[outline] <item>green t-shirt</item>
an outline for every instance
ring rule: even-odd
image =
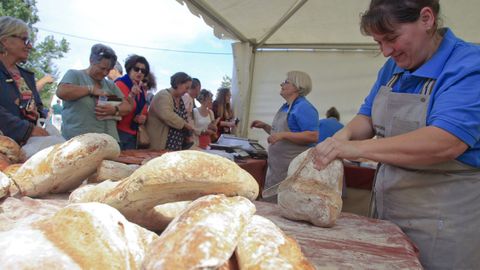
[[[105,133],[110,135],[119,141],[119,138],[116,125],[118,123],[114,120],[97,120],[95,115],[96,97],[85,96],[75,100],[63,102],[62,123],[62,136],[67,140],[75,136],[87,133]],[[94,85],[93,79],[83,70],[68,70],[62,79],[60,83],[70,84],[82,86]],[[111,81],[104,79],[101,82],[102,90],[109,95],[114,95],[123,98],[124,96],[120,89]]]

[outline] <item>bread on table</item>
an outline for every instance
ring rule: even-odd
[[[9,137],[1,135],[0,136],[0,153],[8,157],[11,163],[15,163],[22,162],[25,160],[25,154],[21,148],[14,140]]]
[[[131,175],[139,166],[135,164],[128,165],[123,163],[118,162],[109,160],[103,160],[97,168],[96,173],[89,177],[88,182],[91,183],[99,183],[108,180],[115,181],[119,181]]]
[[[0,171],[2,171],[9,166],[10,166],[11,162],[9,158],[5,155],[1,153],[0,154]]]
[[[136,223],[147,229],[157,232],[163,231],[169,224],[169,223],[188,207],[191,201],[180,201],[178,202],[174,202],[158,205],[151,209],[147,211],[143,212],[143,215],[136,218],[135,223]]]
[[[113,190],[120,182],[115,182],[108,180],[97,184],[88,184],[77,188],[71,192],[69,196],[69,200],[71,203],[98,202],[102,201],[106,194]]]
[[[0,171],[0,199],[8,195],[9,195],[9,191],[11,183],[11,180],[7,175]]]
[[[13,163],[15,164],[11,164],[5,168],[4,167],[3,173],[10,177],[14,177],[13,176],[23,164],[21,163]]]
[[[266,270],[275,269],[273,270],[290,269],[315,269],[313,265],[309,262],[303,254],[299,245],[293,238],[289,237],[271,221],[258,215],[254,215],[244,230],[235,252],[240,270],[249,269]]]
[[[50,193],[62,193],[73,189],[81,184],[83,180],[95,172],[98,164],[105,159],[113,159],[119,156],[120,150],[118,143],[114,138],[107,134],[91,133],[87,133],[73,138],[64,143],[55,145],[42,150],[35,154],[23,164],[12,178],[19,187],[22,195],[33,197],[38,197]]]
[[[104,204],[96,203],[87,203],[83,204],[72,204],[60,210],[52,217],[35,222],[27,226],[21,226],[5,232],[0,232],[0,269],[132,269],[140,269],[143,260],[148,247],[158,236],[153,233],[127,221],[118,211]]]
[[[208,195],[193,201],[184,212],[174,219],[160,237],[152,243],[142,265],[142,269],[215,269],[225,264],[234,252],[244,228],[249,222],[255,211],[255,206],[247,199],[241,196],[229,197],[222,195]]]
[[[297,172],[298,169],[303,161],[308,157],[308,150],[293,159],[289,166],[288,172],[288,176],[294,175],[296,171],[296,177],[290,181],[286,181],[281,184],[278,189],[278,204],[281,210],[281,215],[289,219],[307,221],[317,226],[324,227],[330,227],[334,225],[342,209],[342,201],[341,197],[343,181],[343,164],[340,160],[336,160],[331,163],[324,169],[320,171],[314,168],[312,159],[308,161],[303,169]]]
[[[259,189],[258,183],[250,174],[228,159],[219,156],[197,151],[188,150],[168,153],[151,160],[139,168],[130,176],[123,180],[110,192],[106,194],[104,199],[100,201],[117,209],[131,221],[136,222],[143,219],[144,212],[158,205],[171,202],[193,200],[208,194],[224,194],[228,196],[242,196],[254,201],[258,195]]]

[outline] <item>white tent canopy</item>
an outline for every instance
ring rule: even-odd
[[[346,122],[354,116],[376,78],[376,73],[385,60],[370,37],[362,36],[359,30],[360,13],[367,9],[370,0],[186,0],[176,0],[181,3],[185,3],[193,14],[201,17],[211,27],[218,38],[238,41],[233,46],[234,64],[232,86],[235,113],[241,120],[239,135],[258,139],[265,145],[266,134],[260,130],[252,130],[248,128],[249,123],[256,119],[271,123],[274,115],[284,101],[279,95],[279,83],[285,79],[285,74],[290,70],[299,70],[307,72],[313,79],[313,92],[307,97],[317,109],[321,118],[329,107],[334,106],[340,111],[342,122]],[[444,26],[450,27],[456,35],[470,42],[480,43],[480,36],[477,28],[480,24],[480,17],[474,12],[480,10],[480,0],[442,0],[441,5]]]

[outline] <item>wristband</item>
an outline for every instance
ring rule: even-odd
[[[115,116],[119,116],[119,107],[117,106],[115,106]]]
[[[93,87],[94,86],[90,85],[86,87],[88,87],[88,93],[90,96],[93,95]]]

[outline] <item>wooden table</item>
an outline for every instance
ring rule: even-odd
[[[336,225],[331,228],[324,228],[313,226],[308,223],[288,220],[280,216],[280,212],[276,204],[258,201],[254,201],[257,208],[256,214],[263,216],[271,220],[288,235],[295,238],[300,245],[306,257],[319,269],[423,269],[418,258],[418,250],[398,226],[388,221],[372,219],[349,213],[341,213]]]

